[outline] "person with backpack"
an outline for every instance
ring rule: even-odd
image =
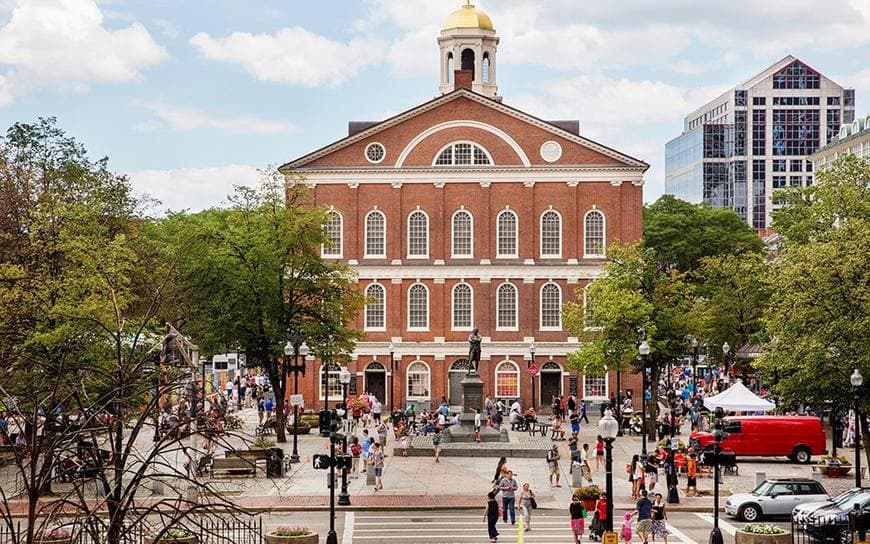
[[[553,481],[555,476],[555,487],[562,487],[560,483],[560,472],[559,465],[560,455],[558,451],[558,446],[554,444],[548,452],[547,455],[547,461],[549,468],[550,485],[553,485]]]
[[[441,429],[436,427],[432,439],[434,454],[434,459],[435,463],[440,463],[440,456],[442,448],[441,446],[442,442],[442,438],[440,433]]]
[[[357,436],[353,436],[351,442],[350,450],[352,458],[351,478],[355,480],[358,476],[359,468],[359,463],[362,451],[362,447],[359,442],[359,438]]]

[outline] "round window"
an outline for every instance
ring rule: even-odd
[[[562,156],[562,147],[558,142],[551,140],[542,144],[540,151],[541,157],[546,161],[551,163],[556,161]]]
[[[383,145],[379,143],[369,143],[365,150],[365,155],[368,161],[372,163],[380,163],[384,159],[385,155],[385,149]]]

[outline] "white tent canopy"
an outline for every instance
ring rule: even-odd
[[[741,412],[756,412],[761,411],[766,412],[774,409],[775,405],[773,402],[760,398],[743,385],[739,380],[722,393],[704,399],[704,404],[710,411],[720,407],[726,411]]]

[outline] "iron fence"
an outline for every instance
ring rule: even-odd
[[[792,518],[791,526],[792,540],[793,544],[853,544],[853,534],[850,528],[849,521],[846,516],[820,516],[797,520]]]

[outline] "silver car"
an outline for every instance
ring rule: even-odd
[[[746,494],[737,494],[729,497],[725,505],[726,514],[747,522],[757,521],[765,516],[783,516],[790,515],[796,506],[806,503],[830,500],[829,496],[820,483],[810,479],[798,478],[785,478],[783,479],[770,479],[766,480],[751,492]]]

